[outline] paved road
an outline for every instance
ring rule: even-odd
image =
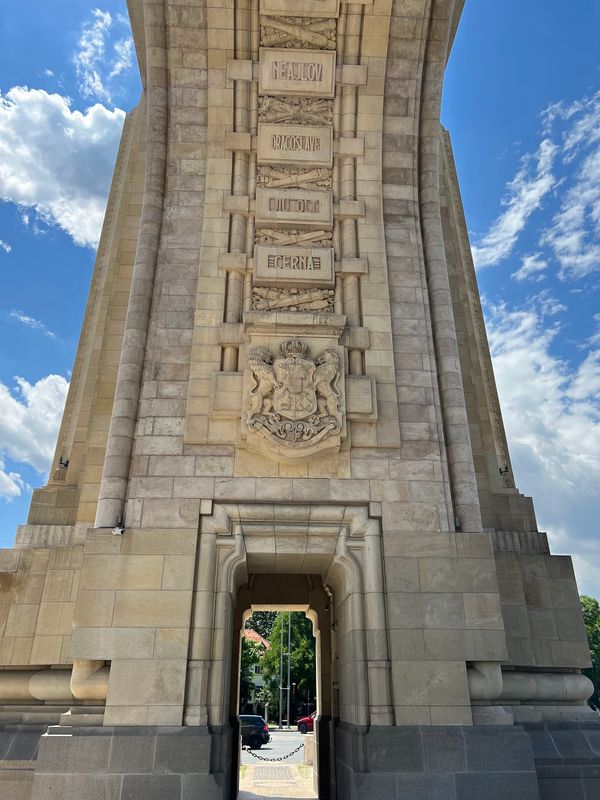
[[[259,750],[253,752],[264,758],[274,758],[283,756],[295,749],[303,742],[305,737],[294,730],[289,731],[285,730],[280,731],[276,730],[270,730],[271,741]],[[241,761],[242,765],[256,765],[265,763],[255,758],[247,751],[243,749]],[[304,762],[303,747],[299,752],[282,762],[276,763],[291,764],[300,764]]]

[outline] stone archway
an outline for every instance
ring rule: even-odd
[[[278,588],[270,605],[298,605],[299,593],[293,597],[288,593],[303,582],[313,588],[299,602],[317,614],[319,631],[333,631],[330,640],[331,662],[335,667],[330,678],[331,727],[341,723],[357,731],[366,731],[370,725],[393,725],[382,559],[380,520],[369,516],[366,506],[291,504],[214,503],[201,520],[185,709],[185,725],[208,725],[212,735],[211,772],[223,774],[224,797],[234,797],[236,772],[234,737],[236,733],[232,724],[232,687],[237,679],[235,641],[239,642],[242,614],[248,607],[265,600],[267,590],[264,575],[274,576],[271,585]],[[326,619],[322,598],[329,592],[335,599],[335,619]],[[321,742],[321,762],[335,764],[331,777],[344,767],[338,764],[331,735],[331,754],[325,759]],[[262,587],[255,600],[251,586]],[[298,576],[283,582],[277,576]],[[322,798],[326,796],[321,772]]]
[[[338,717],[338,692],[334,689],[337,684],[335,638],[335,612],[332,593],[323,583],[320,575],[251,573],[247,584],[238,589],[234,614],[232,649],[232,679],[230,691],[230,720],[237,736],[237,722],[241,631],[246,618],[252,611],[269,610],[304,612],[312,622],[316,643],[316,674],[318,722],[315,727],[316,747],[316,756],[314,768],[314,786],[317,797],[323,800],[335,797],[335,769],[332,724]],[[234,734],[232,759],[234,775],[238,770],[236,739]],[[236,797],[235,789],[237,782],[233,781],[232,798]]]

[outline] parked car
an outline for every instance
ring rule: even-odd
[[[263,718],[257,715],[239,715],[241,732],[242,744],[252,749],[260,749],[262,746],[270,741],[270,736],[268,726]]]
[[[314,721],[318,715],[316,711],[309,716],[303,717],[298,720],[298,730],[301,734],[305,734],[309,732],[313,732],[314,728]]]

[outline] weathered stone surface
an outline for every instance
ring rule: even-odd
[[[308,608],[320,641],[319,737],[320,797],[538,799],[533,744],[542,796],[590,799],[597,786],[598,733],[584,725],[588,651],[571,561],[550,555],[546,535],[538,533],[532,504],[515,486],[496,392],[449,136],[439,125],[443,74],[462,5],[443,0],[338,4],[338,0],[271,0],[230,4],[133,0],[128,5],[145,88],[140,104],[127,116],[55,459],[47,485],[35,491],[28,525],[20,527],[17,548],[0,552],[0,668],[0,695],[8,719],[71,723],[45,738],[36,763],[39,731],[0,733],[0,758],[36,766],[32,799],[229,798],[237,773],[237,743],[230,727],[242,613],[251,606]],[[10,789],[17,798],[32,782],[21,776]],[[541,726],[528,733],[509,724],[512,718]]]

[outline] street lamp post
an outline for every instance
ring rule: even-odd
[[[287,664],[287,729],[290,730],[290,698],[291,682],[290,684],[291,676],[291,611],[288,611],[288,641]]]
[[[280,629],[280,680],[279,685],[280,689],[279,694],[279,722],[278,729],[281,730],[282,728],[283,702],[283,620],[282,618]]]

